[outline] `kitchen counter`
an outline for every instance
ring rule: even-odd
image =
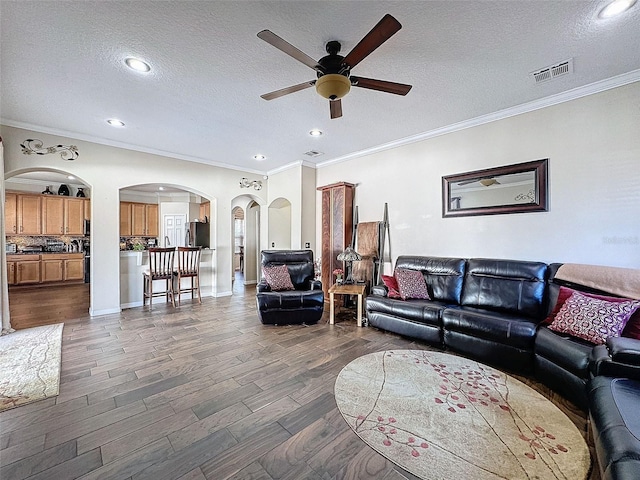
[[[143,277],[142,272],[149,269],[149,255],[147,250],[142,251],[124,250],[120,252],[120,304],[121,308],[130,308],[142,305]],[[215,249],[206,248],[202,249],[200,267],[200,288],[202,297],[211,296],[213,293],[213,281],[214,267],[213,262],[214,258],[213,253]],[[185,299],[190,298],[190,294],[183,294]],[[154,299],[154,303],[164,301],[161,299]],[[175,256],[177,263],[177,252]]]

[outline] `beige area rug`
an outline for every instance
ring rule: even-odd
[[[0,411],[12,408],[53,396],[58,395],[60,374],[62,333],[64,323],[19,330],[0,337]]]
[[[439,352],[400,350],[373,353],[354,360],[340,372],[335,385],[335,399],[343,417],[360,438],[391,461],[422,479],[559,479],[574,480],[587,478],[591,461],[586,443],[575,425],[551,402],[537,392],[513,377],[475,361]]]

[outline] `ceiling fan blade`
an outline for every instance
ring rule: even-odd
[[[381,80],[350,76],[350,78],[353,86],[386,92],[399,95],[405,95],[412,89],[412,85],[398,83]]]
[[[331,119],[342,117],[342,112],[341,99],[336,99],[338,100],[330,100],[329,105],[330,103],[330,107]]]
[[[347,65],[352,69],[365,58],[392,36],[403,27],[391,14],[386,14],[373,28],[349,53],[342,62]]]
[[[288,87],[275,91],[265,94],[261,95],[261,98],[268,100],[272,100],[288,94],[296,92],[310,87],[316,84],[316,80],[310,81]]]
[[[258,37],[302,63],[315,70],[319,68],[318,62],[274,33],[268,30],[263,30],[257,34]]]

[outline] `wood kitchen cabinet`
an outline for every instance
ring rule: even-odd
[[[158,212],[158,204],[146,204],[145,210],[146,232],[146,236],[158,237],[159,233]]]
[[[75,281],[77,280],[84,281],[84,259],[82,254],[70,254],[66,256],[64,261],[63,276],[63,281]]]
[[[91,218],[91,203],[90,199],[85,199],[83,200],[84,206],[84,220],[90,220]]]
[[[158,209],[158,204],[149,204],[130,202],[120,202],[120,236],[138,236],[157,237],[159,234]]]
[[[17,215],[17,195],[13,193],[5,193],[5,205],[4,209],[5,219],[5,231],[7,235],[17,233],[18,228]]]
[[[64,261],[56,255],[48,255],[42,256],[41,265],[41,274],[43,283],[48,282],[58,282],[63,281],[63,277]]]
[[[15,283],[15,274],[16,262],[14,261],[9,261],[9,257],[7,257],[7,263],[6,261],[7,269],[7,281],[8,285],[14,285]]]
[[[132,220],[131,216],[132,208],[132,204],[129,202],[120,202],[120,236],[132,236]]]
[[[21,255],[19,256],[11,256],[11,261],[15,261],[15,285],[19,285],[35,283],[40,283],[41,275],[41,268],[40,255]]]
[[[42,234],[47,235],[83,235],[84,231],[84,218],[85,200],[77,198],[67,198],[59,196],[52,196],[44,195],[42,198]]]
[[[41,215],[42,210],[41,205],[41,195],[21,195],[17,195],[17,234],[24,235],[38,235],[42,234]]]
[[[79,198],[64,198],[64,235],[83,235],[84,231],[84,200]]]

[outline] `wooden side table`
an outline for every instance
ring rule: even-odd
[[[363,299],[366,287],[364,284],[334,284],[328,291],[330,298],[330,324],[334,325],[335,317],[335,313],[334,298],[335,294],[342,295],[357,295],[357,326],[362,328],[362,321]]]

